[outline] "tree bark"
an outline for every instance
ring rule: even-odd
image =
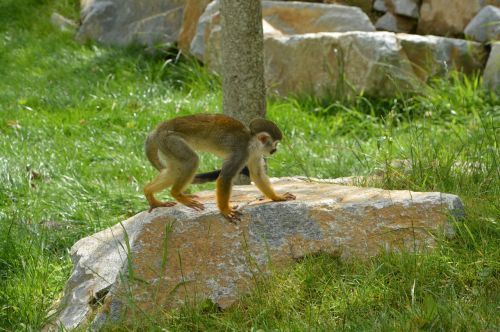
[[[266,95],[264,77],[263,46],[262,13],[260,0],[220,0],[220,8],[222,35],[221,46],[222,79],[223,99],[223,113],[233,117],[247,124],[253,119],[259,117],[265,117],[266,111]]]

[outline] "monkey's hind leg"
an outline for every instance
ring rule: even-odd
[[[199,159],[197,155],[184,139],[175,135],[168,135],[159,146],[160,151],[167,156],[174,172],[173,183],[171,190],[171,194],[179,203],[199,211],[204,210],[204,205],[200,202],[194,199],[194,197],[183,193],[188,186],[192,182],[199,164]]]
[[[194,198],[199,198],[195,195],[184,194],[184,191],[191,182],[195,175],[198,164],[198,159],[197,155],[193,153],[195,158],[192,158],[189,163],[183,165],[183,172],[179,172],[179,176],[175,180],[171,190],[171,195],[179,202],[184,205],[199,211],[204,210],[204,205],[200,202]]]
[[[156,193],[172,185],[174,181],[172,174],[174,173],[169,170],[165,168],[161,170],[159,175],[152,181],[145,186],[144,191],[145,196],[148,201],[150,205],[149,212],[158,207],[168,207],[176,205],[176,202],[162,202],[158,200],[154,197],[154,193]]]

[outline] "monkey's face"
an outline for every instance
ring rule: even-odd
[[[271,136],[269,134],[265,133],[261,133],[258,137],[259,140],[261,144],[261,152],[263,156],[268,156],[274,154],[277,150],[277,146],[279,142],[279,140],[273,140]]]
[[[277,146],[279,142],[278,140],[274,141],[273,140],[271,148],[269,152],[270,155],[274,154],[277,150]]]

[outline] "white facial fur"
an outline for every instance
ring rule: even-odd
[[[276,152],[279,141],[273,141],[272,137],[266,132],[262,132],[255,135],[252,139],[250,144],[250,148],[251,154],[258,154],[262,156],[268,156]]]

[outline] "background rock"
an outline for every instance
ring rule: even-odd
[[[385,3],[385,0],[375,0],[373,4],[374,9],[378,11],[385,12],[388,10]]]
[[[84,42],[90,39],[106,44],[119,45],[128,45],[132,43],[138,43],[142,45],[153,46],[157,44],[172,43],[177,41],[182,25],[186,0],[167,0],[163,1],[153,0],[86,0],[81,2],[81,25],[76,35],[77,41]]]
[[[326,3],[343,5],[359,7],[361,9],[369,16],[372,10],[372,4],[373,0],[326,0],[321,2]]]
[[[330,4],[295,2],[273,1],[262,1],[263,19],[275,28],[283,33],[289,35],[322,32],[372,31],[376,31],[366,14],[357,7],[345,6]]]
[[[487,54],[484,47],[479,43],[443,37],[396,34],[385,32],[347,32],[343,33],[323,33],[283,36],[265,34],[264,47],[266,85],[270,92],[280,95],[310,95],[320,97],[330,96],[335,97],[363,93],[369,96],[391,97],[400,93],[411,92],[419,89],[420,85],[432,76],[446,76],[451,70],[459,70],[468,74],[480,71],[485,63]],[[220,28],[216,25],[212,25],[213,31],[204,34],[208,41],[205,54],[201,56],[207,66],[218,73],[220,64]]]
[[[493,6],[486,6],[472,19],[465,29],[465,35],[477,41],[482,42],[500,40],[500,8]]]
[[[409,17],[404,16],[396,15],[390,12],[386,12],[384,15],[379,18],[375,24],[376,30],[381,30],[395,32],[399,32],[410,33],[415,31],[417,24],[417,20]]]
[[[317,0],[324,3],[283,1],[263,1],[263,25],[265,37],[266,79],[268,89],[282,95],[294,94],[298,95],[331,96],[364,93],[368,95],[390,97],[401,92],[412,92],[431,76],[442,76],[455,69],[469,74],[482,69],[486,58],[485,50],[480,45],[461,40],[443,39],[431,36],[395,36],[360,33],[352,31],[376,31],[368,16],[358,7],[325,3],[339,3],[358,6],[373,14],[371,0]],[[82,0],[82,23],[76,37],[81,41],[92,39],[108,44],[126,45],[136,42],[143,45],[154,46],[159,44],[176,42],[184,54],[189,52],[202,61],[213,71],[220,72],[220,26],[217,0],[207,6],[208,0]],[[422,0],[417,32],[441,35],[463,35],[464,27],[481,8],[489,4],[500,5],[500,0]],[[388,12],[376,22],[378,30],[411,33],[415,31],[416,16],[419,0],[377,0],[372,4],[375,10]],[[500,25],[481,23],[498,20],[498,8],[488,5],[467,28],[467,34],[481,41],[498,39]],[[345,34],[327,35],[332,32]]]
[[[190,53],[196,57],[201,61],[206,62],[204,58],[205,56],[205,47],[207,43],[210,33],[216,31],[220,32],[220,17],[218,13],[219,5],[217,1],[212,1],[206,8],[202,15],[200,17],[197,25],[196,32],[190,43]]]
[[[491,49],[487,63],[484,72],[483,79],[483,83],[484,87],[496,92],[500,96],[500,42],[496,42],[491,44]]]
[[[414,80],[412,68],[397,39],[395,34],[387,32],[347,32],[345,33],[325,33],[265,38],[265,65],[267,86],[274,93],[285,96],[289,94],[296,95],[302,95],[343,97],[362,92],[370,96],[391,96],[396,93],[410,91],[416,88],[418,83]]]
[[[65,17],[58,13],[54,12],[51,16],[50,20],[52,25],[60,30],[60,31],[75,32],[78,26],[77,23],[72,20]]]
[[[207,6],[212,0],[187,0],[184,10],[184,15],[182,25],[177,42],[178,47],[185,53],[189,53],[190,47],[191,42],[195,35],[199,19],[205,10]]]
[[[318,3],[335,4],[358,7],[364,11],[367,15],[370,15],[372,10],[372,1],[374,0],[303,0],[300,2]],[[270,0],[273,1],[284,1],[282,0]],[[283,0],[286,1],[297,1],[295,0]]]
[[[440,76],[445,77],[450,71],[457,70],[467,74],[473,74],[481,71],[487,58],[487,53],[485,47],[479,43],[458,39],[434,36],[423,36],[407,34],[398,34],[398,38],[404,51],[412,65],[414,73],[422,80],[425,81],[429,78],[435,76]]]
[[[419,18],[419,6],[420,0],[385,0],[385,6],[387,10],[394,14],[401,15],[413,18]]]
[[[243,220],[236,225],[225,220],[216,210],[213,191],[200,193],[201,200],[206,203],[206,211],[199,213],[182,206],[157,209],[151,213],[143,212],[115,226],[79,241],[73,247],[71,252],[75,268],[67,284],[62,307],[57,322],[70,329],[96,314],[88,302],[96,295],[103,297],[108,292],[94,322],[99,323],[107,318],[124,319],[134,316],[133,310],[167,309],[186,303],[197,302],[207,298],[223,308],[230,306],[241,295],[252,288],[254,274],[269,273],[282,268],[307,255],[327,253],[346,259],[357,257],[363,258],[377,255],[380,251],[427,250],[433,247],[435,234],[454,234],[448,219],[450,215],[463,216],[463,208],[459,198],[453,195],[437,193],[422,193],[341,186],[327,183],[311,183],[297,180],[283,179],[274,184],[278,191],[289,191],[297,194],[297,201],[281,202],[259,201],[261,195],[254,186],[235,187],[232,201],[243,207]],[[128,301],[133,301],[134,306],[127,306]],[[130,248],[128,259],[125,248]]]
[[[368,17],[360,9],[346,6],[311,3],[305,3],[278,1],[263,1],[262,5],[263,9],[264,31],[265,36],[284,34],[300,34],[320,32],[330,32],[355,30],[362,31],[376,31]],[[200,18],[196,32],[191,44],[190,52],[204,63],[212,63],[212,69],[218,66],[218,60],[220,52],[220,30],[218,6],[218,1],[213,1],[207,8]],[[205,53],[206,47],[211,48],[210,52]],[[215,62],[210,60],[215,58]]]
[[[456,36],[461,37],[466,26],[470,21],[479,11],[483,7],[489,4],[497,6],[500,6],[500,0],[422,0],[420,11],[420,16],[417,33],[422,34],[430,34],[442,36]]]

